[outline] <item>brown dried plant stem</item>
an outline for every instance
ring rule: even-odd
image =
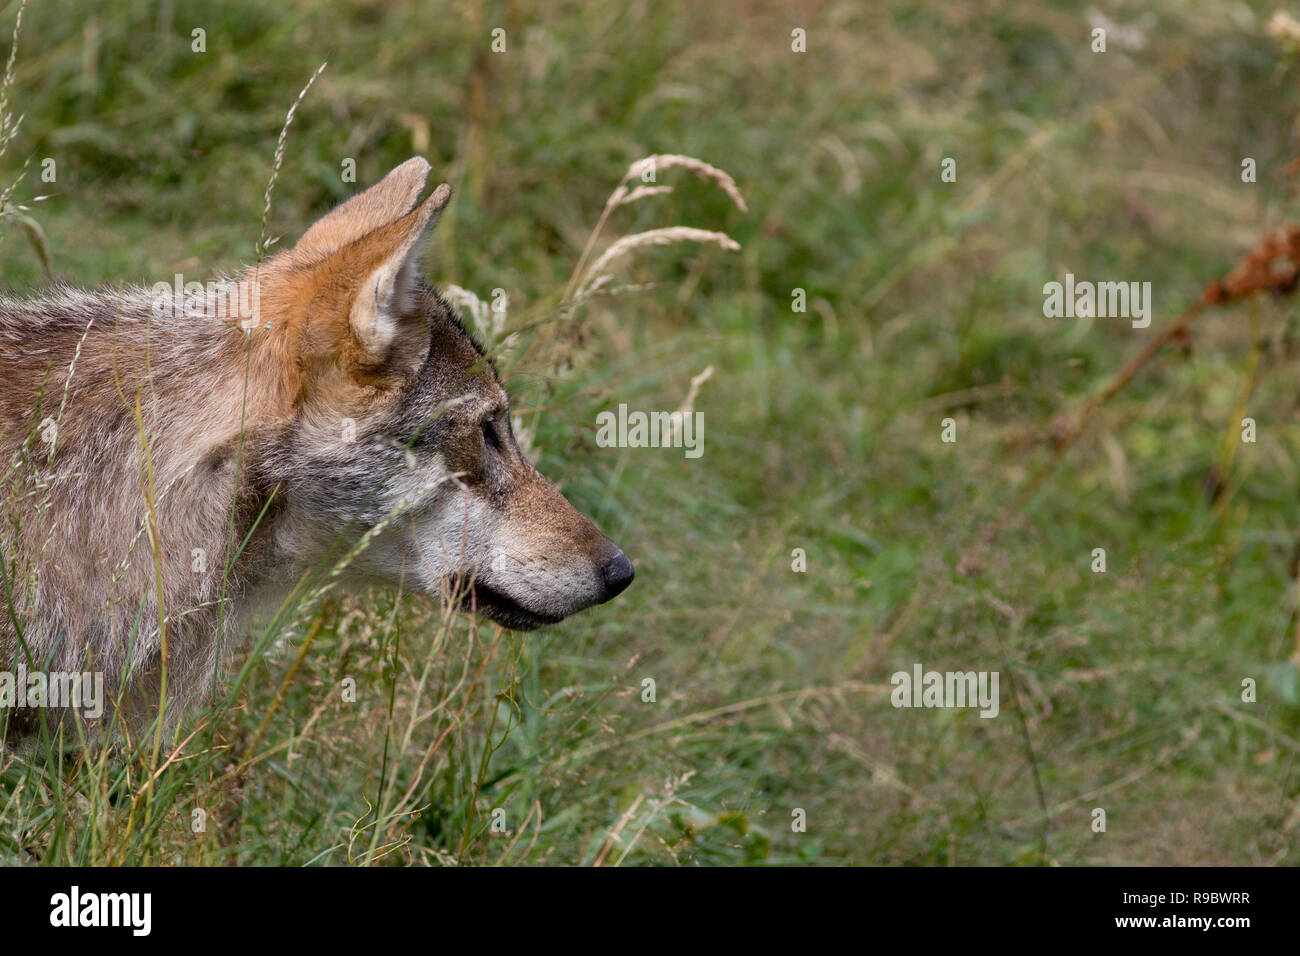
[[[317,615],[313,626],[309,632],[293,662],[285,674],[265,715],[259,725],[252,740],[247,745],[238,765],[233,768],[235,774],[241,774],[252,762],[256,749],[264,737],[274,716],[282,705],[284,698],[308,652],[323,629],[328,620],[337,620],[338,606],[336,599],[327,598]]]
[[[1087,403],[1057,437],[1050,460],[1023,487],[992,528],[995,536],[1020,512],[1078,439],[1097,412],[1129,383],[1169,341],[1182,334],[1189,324],[1210,305],[1226,305],[1267,292],[1279,296],[1294,292],[1300,279],[1300,226],[1292,225],[1265,237],[1223,278],[1209,283],[1198,300],[1154,338],[1115,375],[1104,389]]]
[[[407,787],[398,805],[407,805],[424,779],[424,774],[431,759],[438,753],[449,734],[462,725],[465,713],[474,696],[475,691],[489,663],[494,659],[504,631],[503,627],[497,626],[490,646],[478,666],[464,695],[460,708],[431,746],[427,748]],[[388,830],[388,839],[393,840],[397,824],[395,820]]]
[[[1167,326],[1115,374],[1105,388],[1086,403],[1056,439],[1050,460],[1022,487],[1012,504],[1005,510],[996,525],[996,530],[1000,531],[1020,512],[1059,464],[1067,451],[1075,444],[1098,411],[1130,383],[1133,379],[1163,348],[1167,343],[1181,334],[1193,320],[1199,316],[1210,302],[1204,295],[1173,322]]]

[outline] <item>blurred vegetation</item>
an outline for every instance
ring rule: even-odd
[[[1295,673],[1300,437],[1292,299],[1261,300],[1207,314],[1121,393],[1000,536],[987,533],[1049,453],[1052,422],[1093,395],[1119,366],[1268,232],[1296,219],[1297,55],[1265,31],[1274,2],[1097,3],[1112,27],[1106,53],[1091,52],[1091,15],[1075,3],[633,3],[225,2],[101,4],[38,0],[26,12],[13,96],[23,122],[0,171],[6,184],[30,156],[31,170],[15,196],[47,232],[56,278],[79,285],[229,270],[252,260],[275,143],[288,105],[323,59],[330,65],[298,110],[275,194],[270,228],[288,245],[324,209],[418,152],[457,190],[426,260],[433,281],[508,293],[522,335],[501,363],[550,475],[637,563],[637,583],[614,603],[539,634],[494,636],[463,621],[431,647],[436,601],[379,593],[327,602],[254,662],[212,749],[162,773],[146,826],[115,796],[143,783],[104,756],[42,776],[11,755],[0,759],[0,852],[6,861],[317,863],[369,862],[1023,864],[1300,863],[1300,684]],[[565,284],[610,191],[632,161],[653,152],[695,155],[732,173],[750,204],[744,216],[710,185],[674,175],[674,193],[617,212],[619,232],[683,223],[728,231],[743,251],[679,245],[631,259],[619,273],[648,289],[593,301],[569,320],[541,308]],[[696,403],[705,420],[705,455],[594,446],[595,414],[606,407],[675,408],[697,372],[715,366]],[[919,661],[928,669],[1001,671],[1002,716],[890,707],[889,675]],[[1043,318],[1043,285],[1065,275],[1153,283],[1153,325]],[[5,228],[3,285],[39,292],[43,267],[18,229]],[[1207,480],[1234,435],[1251,353],[1260,363],[1246,406],[1260,429],[1207,491]],[[264,738],[256,732],[309,633],[313,639]],[[413,797],[375,827],[376,794],[395,784]],[[435,711],[404,744],[392,714]],[[266,753],[233,776],[224,761],[256,743]],[[360,706],[336,702],[343,675],[358,679]],[[200,837],[187,824],[196,803],[215,821]],[[417,763],[441,729],[448,735],[422,771]],[[490,832],[492,809],[503,808],[510,835]],[[942,418],[956,419],[958,442],[940,443]],[[38,182],[43,158],[57,160],[56,183]],[[942,158],[956,158],[957,182],[940,182]],[[1258,681],[1258,703],[1241,702],[1242,679]],[[808,53],[791,52],[794,27],[807,29]],[[1107,809],[1107,833],[1091,832],[1093,807]],[[1258,182],[1241,182],[1242,158],[1257,161]],[[506,29],[506,53],[489,51],[493,28]],[[791,572],[792,549],[806,549],[807,573]],[[1107,549],[1107,573],[1089,570],[1096,547]],[[791,832],[793,809],[807,811],[807,833]],[[190,52],[193,29],[206,30],[206,53]],[[356,159],[357,184],[341,180],[344,159]],[[644,678],[656,680],[657,703],[641,701]],[[808,311],[792,312],[792,290],[806,290]]]

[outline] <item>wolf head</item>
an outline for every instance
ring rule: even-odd
[[[284,398],[290,413],[259,442],[255,465],[261,483],[277,488],[272,560],[310,566],[343,560],[350,575],[445,595],[507,627],[530,630],[621,594],[635,573],[629,559],[528,462],[515,439],[507,397],[491,364],[452,309],[420,276],[418,262],[424,241],[451,196],[445,183],[421,201],[430,166],[415,157],[313,224],[292,249],[266,264],[260,313],[273,327],[250,333],[269,345],[252,359],[295,369]]]

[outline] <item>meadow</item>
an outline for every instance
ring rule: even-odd
[[[287,246],[323,211],[415,154],[456,190],[424,261],[431,281],[510,303],[492,349],[540,468],[635,561],[637,580],[617,601],[536,633],[518,634],[464,618],[417,594],[330,591],[258,635],[219,699],[189,715],[159,749],[150,738],[111,750],[0,751],[0,862],[7,864],[1051,865],[1299,863],[1300,806],[1300,410],[1289,285],[1206,307],[1071,433],[1071,424],[1123,367],[1263,240],[1297,220],[1300,29],[1269,28],[1274,2],[1064,2],[554,2],[82,2],[33,0],[25,10],[6,111],[21,120],[0,161],[0,284],[33,295],[54,279],[85,286],[228,272],[256,259],[263,230]],[[640,158],[694,156],[733,176],[745,205],[687,167],[657,170],[658,192],[609,211],[585,263],[621,236],[680,225],[727,234],[740,250],[705,241],[642,247],[612,263],[596,295],[567,296],[610,194]],[[891,674],[923,668],[1000,673],[1001,713],[891,706]],[[595,423],[610,408],[679,409],[687,400],[704,415],[703,450],[600,447]],[[1077,278],[1151,283],[1151,323],[1044,316],[1044,284]],[[321,63],[328,64],[296,109],[265,215],[285,113]],[[0,37],[9,35],[19,4],[0,6]]]

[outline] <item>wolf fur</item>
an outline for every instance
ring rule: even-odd
[[[183,701],[211,692],[223,648],[235,646],[254,595],[291,584],[311,570],[340,564],[351,580],[393,583],[448,597],[507,626],[524,629],[554,622],[622,591],[634,574],[628,559],[529,464],[515,441],[505,394],[491,366],[450,307],[418,274],[421,245],[451,195],[445,183],[421,201],[431,167],[416,157],[314,223],[295,246],[236,277],[258,289],[259,313],[251,323],[211,294],[159,307],[158,293],[144,288],[85,290],[65,287],[36,299],[0,298],[0,466],[4,469],[0,668],[103,672],[113,710],[132,719],[155,712],[161,697]]]

